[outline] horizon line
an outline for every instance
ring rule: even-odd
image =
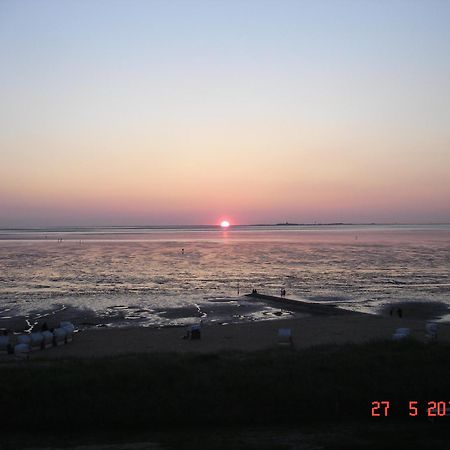
[[[43,225],[21,226],[0,226],[0,230],[25,230],[48,229],[67,229],[74,228],[78,229],[89,228],[122,228],[147,229],[151,228],[155,229],[176,228],[186,227],[191,228],[199,227],[203,228],[222,228],[220,224],[176,224],[154,225],[147,224],[141,225],[133,224],[135,225]],[[450,222],[319,222],[311,223],[312,222],[297,223],[290,222],[270,223],[230,224],[229,229],[239,227],[258,227],[271,226],[275,227],[304,226],[353,226],[357,225],[362,226],[389,226],[396,225],[400,226],[417,225],[450,225]]]

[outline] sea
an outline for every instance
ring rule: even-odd
[[[16,229],[0,229],[0,321],[24,316],[29,323],[65,310],[69,318],[77,316],[85,326],[121,327],[126,326],[180,326],[200,321],[223,324],[284,318],[299,314],[244,296],[254,289],[267,295],[279,295],[281,289],[286,289],[286,298],[336,305],[340,308],[372,314],[380,314],[392,305],[408,303],[444,305],[439,320],[450,321],[450,225],[439,225],[307,225],[233,226],[226,230],[213,226],[145,227],[72,227]]]

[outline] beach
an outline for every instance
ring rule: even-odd
[[[407,327],[411,329],[411,338],[425,341],[425,323],[417,320],[406,320],[365,315],[345,316],[314,317],[301,319],[239,324],[225,326],[217,325],[210,325],[202,328],[202,338],[198,340],[183,339],[185,332],[183,328],[169,328],[155,329],[141,328],[89,330],[75,335],[73,343],[67,346],[54,348],[45,352],[45,358],[88,357],[97,357],[136,353],[167,352],[202,352],[211,353],[223,351],[254,351],[277,347],[277,331],[281,328],[291,328],[293,344],[297,349],[320,345],[370,342],[376,340],[390,340],[396,328]],[[442,324],[439,330],[439,341],[450,342],[450,324]]]
[[[371,314],[343,309],[334,304],[302,301],[257,293],[241,296],[242,302],[265,304],[276,312],[265,320],[234,322],[204,322],[200,313],[194,322],[201,330],[201,339],[186,338],[193,324],[166,326],[117,326],[113,323],[105,324],[101,316],[89,311],[72,308],[58,309],[49,314],[44,314],[32,325],[32,331],[39,331],[43,324],[52,329],[58,327],[61,321],[72,321],[75,331],[72,342],[66,345],[31,352],[29,359],[92,358],[134,354],[167,353],[215,353],[231,351],[250,352],[276,348],[278,344],[278,330],[289,329],[293,348],[298,349],[331,344],[362,344],[376,341],[391,340],[396,330],[400,328],[409,328],[409,338],[427,343],[426,326],[427,322],[435,322],[438,328],[437,337],[440,342],[450,342],[450,322],[439,321],[440,317],[448,315],[448,304],[437,302],[408,302],[388,304],[376,314]],[[27,323],[23,317],[0,321],[3,329],[16,330],[15,334],[23,334]],[[13,357],[9,355],[0,355],[0,361],[10,361]],[[179,309],[180,317],[189,313],[191,309]],[[229,307],[225,304],[218,307]]]
[[[221,324],[209,324],[201,326],[201,339],[197,340],[183,339],[190,327],[167,327],[159,328],[137,327],[115,328],[92,328],[75,333],[72,344],[30,353],[30,359],[52,358],[91,358],[117,355],[170,352],[190,352],[213,353],[225,351],[239,351],[248,352],[275,348],[278,344],[278,329],[289,328],[292,334],[293,347],[298,349],[329,344],[363,343],[380,340],[391,340],[396,328],[410,328],[411,338],[425,342],[425,329],[426,319],[411,318],[386,315],[374,315],[351,312],[340,312],[339,315],[329,314],[313,315],[292,319],[269,320],[250,323],[219,325]],[[438,342],[450,342],[450,324],[441,322],[438,326]]]

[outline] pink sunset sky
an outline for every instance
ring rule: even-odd
[[[0,3],[0,99],[0,226],[214,224],[227,217],[232,223],[313,222],[450,222],[450,3],[435,1],[411,2],[338,2],[190,1],[82,2],[32,1]]]

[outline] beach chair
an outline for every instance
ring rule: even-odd
[[[437,327],[438,329],[437,323],[433,322],[427,322],[425,326],[425,338],[429,341],[435,341],[437,338]]]
[[[9,351],[12,341],[11,343],[11,339],[9,335],[2,335],[4,336],[0,336],[0,354],[5,353],[9,353]]]
[[[66,331],[66,343],[72,342],[73,337],[73,333],[75,329],[75,326],[70,322],[66,321],[62,321],[61,323],[60,321],[60,328],[64,328]]]
[[[66,329],[62,328],[55,328],[53,332],[53,342],[54,346],[60,346],[66,344],[66,339],[67,333]]]
[[[411,328],[397,328],[392,337],[393,340],[396,341],[402,340],[407,338],[410,337],[411,330],[409,329]]]
[[[279,329],[278,330],[278,345],[283,346],[292,346],[293,344],[292,336],[292,332],[290,328],[281,328]]]
[[[197,340],[201,339],[201,329],[200,325],[193,325],[191,326],[190,335],[190,339],[193,340]]]
[[[31,348],[29,344],[23,343],[19,343],[15,345],[14,350],[15,357],[18,359],[29,359],[29,355]]]
[[[44,341],[44,337],[42,333],[43,332],[32,332],[30,335],[30,339],[31,351],[39,350],[43,348]]]
[[[53,346],[53,333],[48,330],[42,332],[43,338],[42,348],[44,349],[49,348]]]
[[[30,334],[20,334],[22,335],[17,336],[17,344],[25,344],[31,347],[31,338]]]

